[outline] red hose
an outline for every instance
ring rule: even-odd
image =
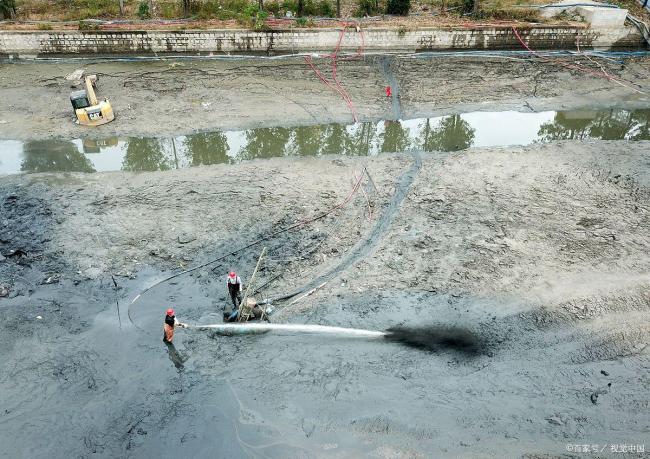
[[[323,84],[324,84],[338,93],[349,108],[352,114],[354,122],[358,122],[358,118],[356,113],[356,109],[349,94],[342,85],[338,78],[337,67],[337,63],[339,59],[338,55],[341,49],[342,42],[348,28],[356,25],[352,23],[342,23],[343,27],[340,32],[338,41],[334,50],[331,54],[324,55],[323,57],[331,59],[332,72],[332,76],[331,80],[325,77],[321,71],[316,66],[313,62],[312,56],[305,56],[305,61]],[[359,29],[361,36],[361,44],[354,55],[343,59],[346,60],[356,59],[362,56],[365,45],[365,36],[362,29]]]
[[[523,41],[516,28],[513,25],[512,29],[516,37],[526,50],[540,59],[547,62],[557,63],[557,64],[570,69],[577,70],[599,77],[604,78],[610,81],[615,80],[619,81],[619,79],[610,75],[605,72],[599,72],[577,64],[571,64],[563,62],[557,59],[551,59],[540,56],[537,52],[533,50]]]

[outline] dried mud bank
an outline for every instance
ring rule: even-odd
[[[572,444],[644,444],[649,425],[650,239],[650,142],[562,142],[519,148],[480,149],[423,156],[412,181],[404,178],[415,165],[412,155],[383,155],[372,159],[354,158],[282,159],[154,173],[36,174],[0,178],[2,222],[0,277],[10,292],[0,300],[2,315],[0,379],[0,443],[10,457],[180,457],[558,457]],[[195,265],[344,201],[364,164],[373,180],[346,207],[320,221],[266,241],[270,254],[260,279],[270,282],[263,292],[271,296],[301,287],[334,268],[368,238],[388,214],[390,220],[370,249],[309,298],[279,313],[289,321],[380,329],[399,324],[431,323],[469,326],[486,345],[473,359],[453,352],[424,353],[389,343],[275,335],[225,338],[191,330],[178,332],[175,353],[160,343],[160,311],[173,304],[183,319],[192,323],[217,323],[225,300],[222,275],[232,266],[248,277],[261,246],[242,251],[210,270],[211,266],[157,287],[129,308],[133,295],[174,269]],[[406,180],[406,195],[394,214],[387,213],[400,180]]]
[[[181,135],[199,131],[304,125],[332,122],[352,122],[352,113],[336,92],[323,85],[301,57],[270,61],[248,59],[226,60],[167,60],[152,62],[98,62],[88,61],[45,63],[0,63],[0,138],[33,140],[56,137],[162,136]],[[450,57],[424,57],[416,55],[403,57],[367,56],[359,60],[339,61],[337,76],[348,92],[361,121],[435,116],[481,110],[506,110],[533,111],[589,108],[650,108],[650,97],[633,90],[650,86],[650,62],[649,58],[605,59],[588,60],[584,55],[560,58],[563,64],[579,64],[599,73],[603,68],[608,74],[629,81],[630,89],[590,74],[552,63],[518,57],[503,58],[470,56]],[[72,83],[64,78],[79,68],[100,76],[100,94],[112,101],[117,117],[115,121],[98,129],[88,129],[75,125],[69,99]],[[326,76],[331,72],[328,60],[314,59]],[[386,98],[385,87],[393,86],[393,98]],[[26,105],[25,101],[49,101]]]

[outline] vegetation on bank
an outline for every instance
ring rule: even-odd
[[[508,20],[532,22],[542,22],[537,9],[530,6],[552,2],[548,0],[0,0],[0,18],[20,20],[53,21],[81,21],[89,19],[172,19],[189,18],[199,21],[227,21],[234,20],[243,25],[259,28],[263,28],[269,19],[295,17],[298,26],[310,26],[312,17],[325,18],[377,16],[381,15],[414,16],[420,18],[469,20]],[[623,7],[638,11],[635,0],[615,0]],[[80,28],[92,28],[98,26],[80,22]],[[40,24],[39,28],[48,29],[49,24]]]

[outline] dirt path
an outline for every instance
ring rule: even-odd
[[[323,211],[344,200],[365,164],[378,190],[366,198],[360,193],[338,214],[268,241],[270,256],[260,278],[272,281],[264,293],[274,295],[302,286],[341,263],[390,209],[399,181],[413,166],[411,155],[384,155],[374,158],[279,159],[153,173],[45,174],[5,177],[0,182],[3,255],[16,248],[27,252],[0,260],[0,279],[9,289],[9,297],[0,299],[3,321],[0,336],[0,442],[8,456],[199,457],[531,457],[564,455],[569,444],[643,444],[647,437],[649,392],[650,273],[650,162],[648,142],[577,142],[423,155],[422,164],[384,237],[363,257],[286,314],[290,321],[381,329],[400,323],[443,323],[469,326],[487,342],[483,355],[473,358],[446,352],[430,354],[386,343],[285,336],[222,338],[179,330],[175,349],[187,361],[167,360],[160,338],[161,311],[172,304],[189,323],[218,323],[226,300],[222,275],[233,266],[247,279],[260,248],[248,250],[219,265],[179,278],[144,296],[132,313],[143,334],[125,322],[126,305],[140,289],[178,269],[211,260],[226,250]],[[122,327],[117,320],[116,299],[121,303]]]
[[[154,62],[0,63],[0,138],[23,139],[125,136],[168,136],[199,131],[285,125],[289,126],[331,122],[352,122],[351,113],[338,94],[322,84],[301,58],[279,60],[246,59],[197,61],[169,60]],[[398,112],[405,118],[431,116],[480,110],[503,110],[538,111],[589,107],[650,108],[650,97],[594,76],[557,65],[516,58],[436,57],[415,56],[390,58],[366,56],[362,61],[340,61],[338,75],[351,97],[361,120],[392,119]],[[75,125],[69,98],[72,83],[64,78],[80,67],[100,77],[100,95],[112,100],[117,117],[114,122],[98,129],[87,129]],[[647,58],[627,59],[621,64],[611,60],[597,59],[608,73],[632,82],[635,87],[650,87],[650,65]],[[580,56],[564,60],[601,71],[597,65]],[[385,86],[398,86],[393,92],[400,100],[386,98]],[[316,63],[328,75],[329,62],[316,59]]]

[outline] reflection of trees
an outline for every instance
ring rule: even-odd
[[[624,139],[641,140],[650,139],[650,110],[638,110],[632,111],[613,110],[604,112],[599,112],[592,116],[577,117],[575,112],[560,112],[555,115],[553,122],[546,123],[541,126],[538,134],[543,141],[592,138],[606,140],[620,140]]]
[[[368,122],[365,122],[351,135],[350,140],[354,146],[356,153],[361,156],[366,156],[370,154],[372,149],[372,145],[377,136],[376,125]]]
[[[257,129],[252,129],[245,132],[247,142],[246,146],[242,149],[241,158],[239,159],[246,160],[261,158],[267,158],[284,155],[286,147],[291,135],[291,130],[286,128],[261,128]]]
[[[408,150],[410,145],[409,131],[408,128],[404,128],[399,121],[385,121],[384,123],[385,129],[382,135],[382,143],[381,152],[402,152]]]
[[[575,139],[579,140],[588,137],[588,128],[592,121],[590,118],[578,118],[564,112],[558,112],[555,116],[553,122],[542,124],[538,133],[540,140],[546,141]]]
[[[50,140],[48,141],[34,141],[26,142],[23,148],[24,159],[21,165],[21,170],[27,172],[93,172],[95,171],[90,160],[83,154],[79,152],[75,144],[68,141]]]
[[[322,146],[322,154],[351,154],[355,152],[353,141],[345,126],[338,124],[332,124],[327,126],[323,133]]]
[[[438,124],[432,126],[429,118],[420,126],[421,134],[418,140],[424,151],[455,151],[469,148],[473,143],[475,130],[459,115],[452,115],[443,118]]]
[[[635,120],[638,124],[638,125],[633,135],[629,136],[631,140],[650,140],[650,110],[646,109],[647,110],[638,110],[634,112]]]
[[[318,155],[322,147],[322,138],[326,127],[321,125],[316,125],[312,126],[304,126],[293,128],[293,142],[291,154],[302,156],[314,156]]]
[[[127,149],[122,167],[126,171],[146,171],[169,170],[172,165],[169,159],[165,156],[162,144],[160,139],[152,138],[129,138]]]
[[[185,143],[191,166],[219,164],[217,163],[226,163],[230,160],[227,155],[229,148],[225,134],[221,132],[210,133],[194,134],[187,137]]]

